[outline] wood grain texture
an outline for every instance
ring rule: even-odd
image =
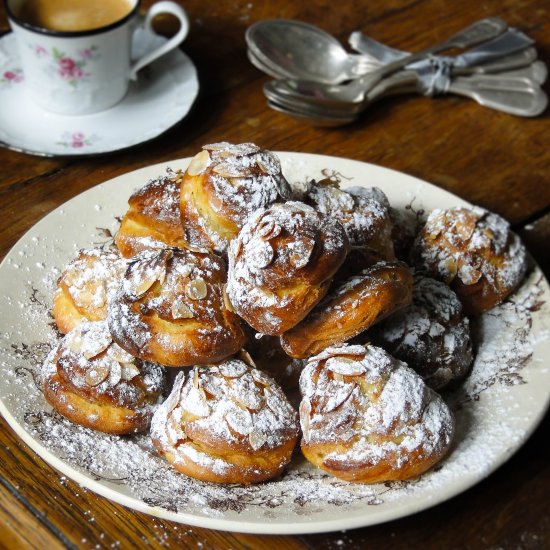
[[[540,58],[550,62],[550,4],[545,0],[495,0],[450,2],[446,0],[343,0],[335,3],[327,0],[255,2],[248,0],[184,0],[191,22],[191,33],[182,47],[196,63],[202,90],[188,117],[156,140],[130,149],[92,158],[39,158],[0,148],[0,259],[40,218],[80,192],[117,175],[158,162],[194,155],[203,144],[218,141],[255,142],[268,149],[336,155],[378,164],[414,175],[507,217],[516,227],[548,277],[550,273],[548,246],[550,235],[550,135],[549,114],[529,121],[480,107],[471,100],[449,96],[432,99],[414,96],[383,100],[354,124],[336,129],[316,128],[268,109],[260,87],[268,79],[247,61],[244,32],[251,23],[266,18],[294,18],[318,25],[345,42],[351,32],[357,29],[401,49],[417,50],[443,39],[478,18],[497,14],[535,39]],[[358,530],[306,536],[258,536],[213,531],[172,523],[129,510],[88,491],[62,476],[25,446],[2,419],[0,423],[0,548],[90,548],[314,549],[467,549],[540,550],[550,547],[550,513],[548,506],[550,471],[546,446],[549,416],[514,457],[486,480],[456,498],[425,512],[385,524]],[[166,35],[173,31],[171,20],[158,21],[158,28]],[[0,7],[0,32],[8,30],[5,8]],[[146,9],[153,0],[145,0],[141,6]]]

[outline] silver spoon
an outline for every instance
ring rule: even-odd
[[[530,79],[515,76],[507,77],[502,75],[498,78],[481,75],[473,75],[469,77],[458,77],[452,81],[449,87],[449,92],[472,98],[482,105],[501,111],[520,116],[536,116],[544,111],[548,101],[546,95],[535,82]],[[346,124],[350,122],[375,101],[386,95],[400,93],[406,93],[415,91],[417,74],[413,71],[403,71],[384,80],[378,88],[372,88],[368,98],[361,104],[345,104],[330,107],[277,92],[276,87],[265,86],[265,92],[270,104],[278,104],[280,110],[284,109],[317,119],[328,119],[333,127],[339,118],[342,124]]]
[[[285,81],[287,86],[298,91],[302,94],[315,97],[320,101],[324,101],[328,104],[338,102],[352,102],[360,103],[371,88],[375,85],[384,77],[416,61],[423,59],[432,54],[455,47],[464,49],[494,38],[506,30],[506,23],[498,18],[487,18],[477,22],[451,37],[443,42],[389,63],[345,85],[327,85],[306,81],[289,79]]]
[[[329,84],[333,84],[356,78],[380,66],[380,63],[366,56],[348,53],[336,38],[317,27],[299,21],[279,19],[259,21],[250,26],[244,35],[249,49],[268,69],[269,73],[278,77],[293,78],[308,80],[312,79]]]
[[[419,91],[418,86],[420,79],[416,71],[405,69],[384,78],[371,90],[367,94],[362,102],[336,102],[328,104],[308,95],[303,95],[296,91],[287,87],[285,81],[279,80],[267,82],[264,86],[264,94],[273,101],[290,103],[295,102],[296,106],[306,104],[314,105],[320,109],[338,111],[349,113],[351,111],[360,112],[364,107],[365,103],[369,104],[380,96],[389,93],[399,93],[402,86],[407,86],[407,92],[414,91]],[[510,71],[506,71],[496,74],[470,74],[469,83],[476,82],[484,87],[493,89],[499,86],[511,90],[518,90],[523,92],[527,89],[534,89],[545,80],[547,71],[544,63],[537,61],[527,67]],[[447,83],[447,92],[453,93],[453,79]],[[503,59],[498,62],[502,65]]]
[[[539,91],[536,96],[516,91],[492,90],[485,92],[481,90],[468,90],[464,87],[462,95],[472,98],[484,106],[518,116],[536,116],[544,111],[548,102],[544,92]],[[268,105],[274,110],[317,126],[328,127],[334,127],[346,125],[354,122],[358,118],[358,114],[329,113],[322,109],[304,111],[301,107],[287,106],[268,99]],[[517,105],[513,109],[510,105],[512,102]],[[459,88],[455,88],[455,93],[459,94]]]

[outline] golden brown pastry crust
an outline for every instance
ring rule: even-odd
[[[344,342],[356,336],[387,316],[410,303],[412,295],[412,271],[405,263],[397,262],[380,262],[367,269],[336,287],[304,320],[281,336],[282,347],[293,358],[307,358],[320,352],[327,347]]]
[[[297,415],[276,383],[261,371],[250,367],[240,360],[230,359],[216,366],[195,368],[186,377],[183,372],[179,373],[170,396],[157,411],[152,422],[151,436],[155,448],[180,472],[203,481],[246,484],[255,483],[277,476],[289,462],[298,437],[298,424]]]
[[[431,212],[415,243],[413,258],[416,267],[430,275],[449,284],[459,297],[467,315],[476,315],[493,307],[502,301],[518,287],[525,274],[527,267],[527,258],[526,249],[516,234],[512,232],[508,223],[498,215],[477,207],[471,208],[453,208],[446,210],[437,209]]]
[[[165,382],[163,367],[134,359],[112,341],[105,321],[83,323],[68,333],[60,343],[48,356],[42,368],[43,390],[46,399],[54,409],[73,422],[91,429],[113,434],[127,434],[145,431],[149,426],[154,409],[160,401]]]
[[[85,320],[98,321],[106,318],[109,299],[116,291],[126,267],[126,263],[116,248],[94,248],[81,250],[76,258],[72,260],[64,270],[58,280],[53,302],[53,316],[59,330],[65,334]]]
[[[343,346],[327,349],[309,360],[301,376],[300,383],[303,398],[300,408],[300,419],[303,435],[301,446],[303,454],[311,463],[337,477],[351,482],[372,483],[407,479],[420,475],[442,459],[449,450],[454,432],[453,415],[441,397],[428,387],[414,371],[379,348],[372,346]]]
[[[169,170],[166,175],[150,181],[143,187],[130,196],[128,202],[129,208],[124,216],[115,238],[115,243],[124,257],[129,258],[144,250],[168,247],[183,247],[184,238],[180,212],[180,188],[182,177],[181,172],[173,172]]]
[[[212,253],[170,248],[158,251],[144,251],[130,261],[119,291],[110,302],[108,320],[113,339],[124,349],[136,357],[169,366],[187,366],[195,364],[210,364],[221,360],[237,352],[247,340],[242,322],[228,307],[229,303],[225,296],[226,269],[224,260]]]
[[[366,335],[373,343],[383,348],[395,357],[405,362],[421,376],[431,388],[440,389],[466,375],[473,360],[473,354],[470,333],[469,322],[462,312],[462,306],[456,294],[444,283],[417,273],[414,278],[412,303],[375,326]]]
[[[291,193],[288,183],[282,174],[279,161],[271,152],[260,149],[257,145],[250,143],[235,145],[224,142],[205,146],[191,161],[184,175],[181,187],[181,217],[186,243],[211,249],[218,253],[225,254],[230,241],[235,237],[249,216],[259,209],[289,198]]]
[[[341,224],[317,212],[312,208],[300,202],[289,201],[258,212],[251,217],[242,229],[237,238],[232,241],[229,253],[228,294],[236,312],[256,330],[264,334],[279,335],[297,324],[327,292],[333,276],[341,265],[349,249],[347,238]]]

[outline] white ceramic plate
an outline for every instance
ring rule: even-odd
[[[78,249],[107,242],[118,225],[115,217],[124,214],[130,193],[164,172],[165,165],[156,165],[112,179],[72,199],[39,222],[12,249],[0,267],[0,410],[13,429],[33,450],[62,473],[95,492],[134,509],[186,524],[230,531],[283,534],[324,532],[370,525],[402,517],[440,503],[465,490],[490,474],[521,446],[540,421],[549,403],[550,373],[548,369],[550,310],[549,306],[550,288],[536,266],[518,292],[510,300],[483,316],[473,327],[478,353],[471,375],[459,390],[446,397],[456,414],[458,427],[455,447],[447,459],[429,472],[414,481],[364,486],[339,481],[313,468],[297,455],[285,475],[274,481],[250,487],[214,485],[195,481],[172,470],[163,459],[156,456],[146,435],[120,438],[93,432],[73,425],[51,411],[37,387],[40,362],[57,338],[49,311],[56,277]],[[357,161],[308,154],[280,153],[285,175],[293,182],[329,176],[339,177],[344,185],[378,186],[384,190],[396,208],[428,209],[466,204],[461,199],[413,177]],[[189,158],[168,163],[173,168],[186,168]]]
[[[179,49],[172,51],[141,71],[136,82],[132,82],[124,99],[108,110],[82,116],[68,116],[49,112],[34,103],[27,95],[24,84],[24,79],[13,33],[0,37],[0,144],[12,149],[40,156],[76,156],[100,154],[123,149],[151,140],[166,131],[186,116],[198,94],[199,86],[196,70],[191,60]],[[139,30],[135,35],[132,52],[135,59],[167,40],[156,35]]]

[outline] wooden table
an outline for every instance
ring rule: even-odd
[[[444,2],[438,0],[367,2],[310,0],[306,2],[279,0],[272,2],[184,0],[193,28],[183,48],[198,65],[202,91],[189,117],[155,141],[127,150],[94,158],[38,158],[0,148],[0,259],[28,228],[53,209],[80,192],[117,175],[158,162],[194,155],[203,144],[224,140],[237,143],[251,140],[271,150],[299,151],[343,156],[386,166],[419,177],[507,217],[524,238],[530,250],[549,277],[550,199],[550,128],[547,115],[534,119],[521,119],[480,107],[469,100],[449,96],[432,100],[414,96],[381,102],[356,124],[336,129],[317,129],[268,109],[260,88],[267,78],[248,63],[245,53],[244,31],[254,21],[275,17],[294,18],[320,25],[343,41],[356,28],[402,49],[416,50],[440,40],[478,18],[497,14],[535,39],[542,59],[550,63],[550,7],[546,0],[500,0]],[[0,548],[159,548],[164,547],[217,548],[326,548],[501,548],[540,549],[550,547],[550,467],[545,440],[550,425],[548,415],[536,432],[508,463],[475,487],[437,507],[397,521],[353,531],[307,536],[257,536],[221,532],[175,524],[124,508],[79,487],[44,462],[26,447],[2,419],[0,458]],[[0,29],[8,30],[4,10],[0,14]]]

